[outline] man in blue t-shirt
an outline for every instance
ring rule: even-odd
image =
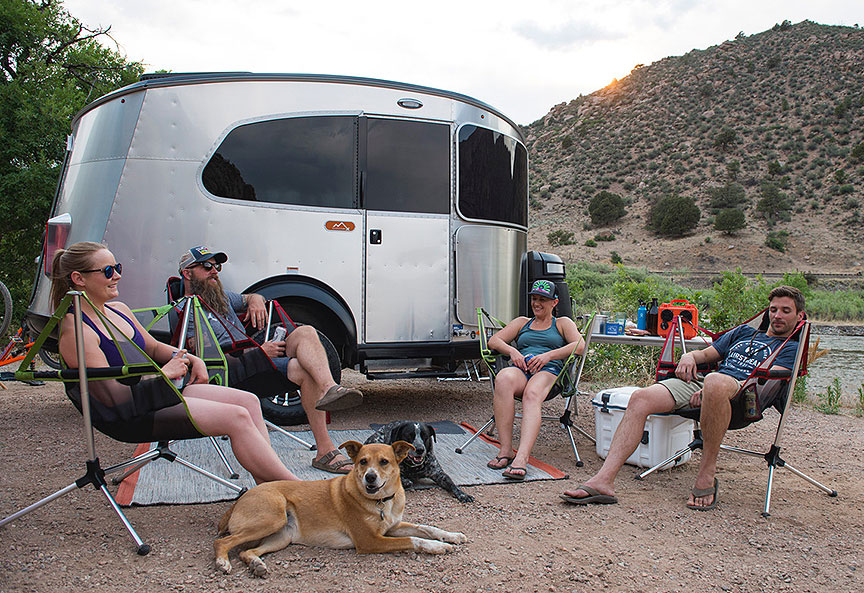
[[[803,294],[794,287],[778,286],[769,293],[769,326],[766,332],[759,332],[748,326],[740,326],[726,333],[709,347],[689,352],[681,357],[675,371],[676,377],[664,380],[633,392],[625,412],[613,438],[607,458],[598,473],[574,490],[564,492],[562,499],[574,504],[609,504],[618,502],[614,492],[614,480],[618,472],[640,443],[648,415],[670,412],[687,407],[701,407],[700,423],[703,440],[703,451],[697,476],[687,504],[689,508],[697,510],[712,510],[717,502],[718,483],[715,477],[717,456],[732,415],[732,400],[739,391],[741,384],[761,362],[785,342],[803,318],[805,302]],[[790,341],[781,349],[771,369],[792,369],[798,343]],[[718,370],[707,375],[703,381],[697,380],[697,364],[718,363]]]
[[[338,451],[326,428],[326,412],[346,409],[361,404],[363,397],[359,390],[336,384],[331,373],[327,357],[314,326],[297,326],[283,340],[262,342],[261,349],[270,359],[278,372],[300,388],[301,403],[305,412],[316,443],[316,455],[312,463],[313,467],[333,473],[346,474],[352,466],[350,461]],[[249,322],[257,330],[265,328],[267,316],[265,298],[255,293],[242,294],[224,290],[218,274],[228,258],[224,252],[213,252],[204,246],[196,246],[183,254],[180,260],[178,270],[183,279],[184,295],[198,295],[205,304],[237,328],[243,329],[243,322]],[[210,323],[217,340],[221,345],[231,344],[230,332],[220,323]],[[229,386],[234,385],[229,372]]]

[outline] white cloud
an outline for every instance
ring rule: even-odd
[[[432,86],[467,94],[496,106],[518,122],[529,123],[544,115],[553,105],[593,91],[626,74],[636,65],[719,44],[743,30],[748,35],[763,31],[784,19],[850,25],[859,21],[859,0],[823,0],[817,4],[800,0],[727,0],[722,3],[704,0],[536,0],[527,3],[515,0],[439,0],[435,3],[377,0],[366,2],[331,0],[327,3],[244,0],[64,0],[68,10],[87,25],[112,25],[112,34],[129,59],[145,62],[148,70],[197,71],[246,70],[260,72],[308,72],[376,77]]]

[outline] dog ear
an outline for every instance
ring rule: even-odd
[[[396,441],[392,445],[397,461],[401,463],[405,458],[410,451],[416,449],[413,445],[407,442],[403,441]]]
[[[348,455],[352,460],[356,457],[363,445],[356,441],[346,441],[339,446],[340,449],[345,449]]]
[[[431,434],[433,441],[437,442],[437,438],[436,431],[434,427],[430,425],[427,425]]]

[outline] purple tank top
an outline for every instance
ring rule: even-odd
[[[88,316],[82,312],[82,321],[96,332],[100,339],[99,347],[105,356],[109,366],[124,366],[124,361],[116,345],[109,337],[102,333]],[[115,312],[132,326],[134,332],[132,337],[132,341],[143,350],[145,346],[145,340],[142,334],[138,331],[137,327],[129,318],[119,311],[107,305],[105,306]]]

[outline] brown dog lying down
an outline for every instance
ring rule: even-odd
[[[219,521],[219,534],[227,536],[216,540],[214,546],[217,566],[226,573],[232,571],[227,552],[243,543],[258,542],[257,546],[240,552],[239,556],[257,576],[264,576],[268,569],[259,556],[282,549],[292,543],[340,549],[354,548],[360,553],[411,551],[440,554],[452,551],[453,545],[468,541],[464,534],[444,531],[434,527],[403,522],[402,517],[405,505],[405,495],[400,479],[399,464],[413,447],[404,441],[388,444],[361,444],[350,440],[342,445],[355,467],[349,474],[327,480],[309,481],[275,481],[258,485],[241,496]]]

